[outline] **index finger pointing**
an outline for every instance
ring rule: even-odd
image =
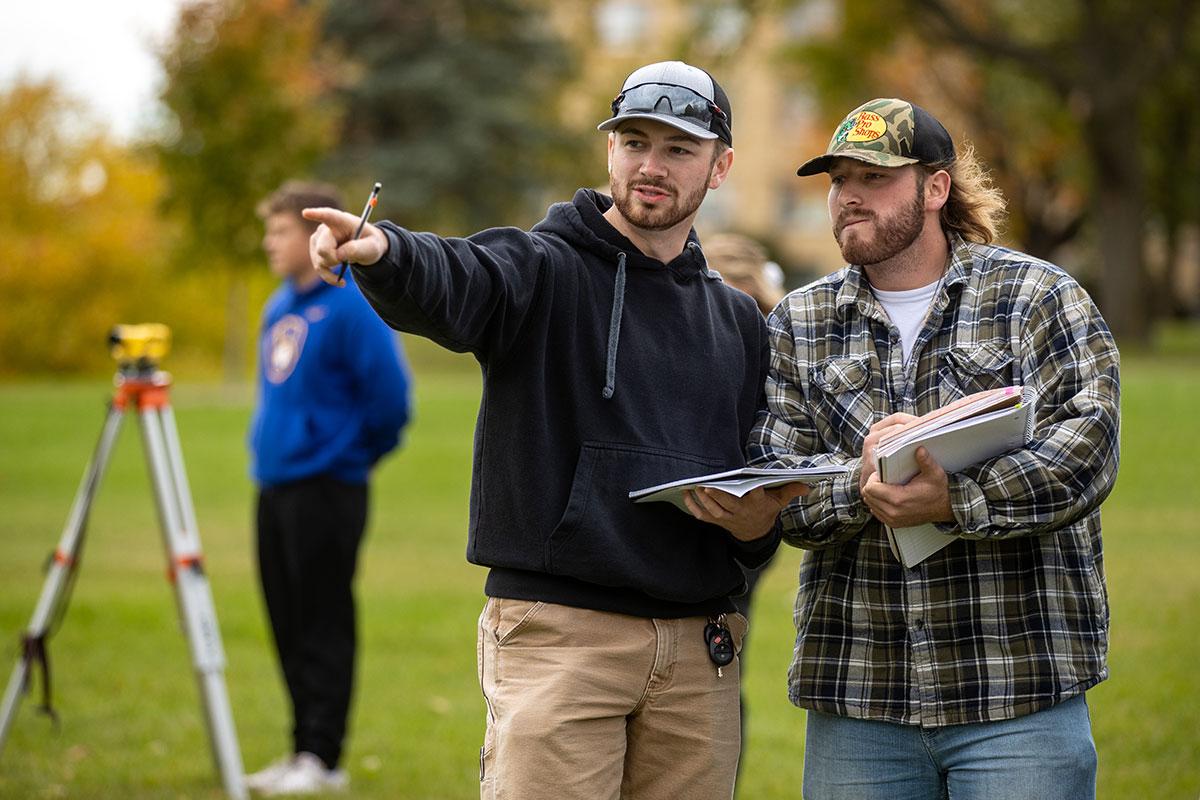
[[[344,211],[338,209],[325,207],[304,208],[300,213],[304,219],[315,222],[323,223],[328,226],[338,238],[345,238],[352,235],[358,223],[358,218]]]

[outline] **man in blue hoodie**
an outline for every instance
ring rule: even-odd
[[[744,537],[696,520],[667,503],[633,504],[629,490],[745,464],[744,444],[763,398],[768,349],[764,322],[752,298],[723,284],[707,264],[691,224],[708,190],[721,186],[733,162],[730,103],[709,73],[679,61],[638,68],[625,82],[606,121],[611,197],[586,189],[552,208],[532,230],[492,229],[460,240],[413,232],[392,224],[368,225],[355,241],[356,216],[329,209],[306,209],[305,218],[321,223],[310,244],[313,263],[326,282],[338,283],[333,269],[342,259],[352,261],[354,278],[373,307],[391,325],[475,356],[483,369],[483,395],[476,431],[467,557],[490,568],[479,628],[478,663],[488,714],[480,765],[483,798],[730,798],[739,750],[738,663],[720,658],[729,635],[738,644],[746,623],[728,600],[744,586],[741,565],[761,565],[777,547],[770,520],[800,487],[759,494],[764,523]]]
[[[339,291],[321,282],[311,268],[307,244],[315,226],[302,218],[300,211],[309,205],[339,206],[336,190],[329,186],[288,182],[259,206],[266,227],[263,245],[273,272],[284,281],[264,309],[259,348],[259,400],[251,425],[252,474],[260,487],[257,506],[258,556],[261,581],[279,659],[293,707],[293,752],[247,779],[248,787],[264,795],[313,793],[345,788],[347,775],[338,769],[351,697],[356,645],[356,624],[352,585],[358,550],[367,518],[369,471],[396,444],[409,415],[409,379],[396,336],[374,313],[356,289]]]

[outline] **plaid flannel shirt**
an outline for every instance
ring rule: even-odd
[[[838,715],[930,727],[1019,717],[1075,696],[1106,678],[1108,610],[1102,555],[1099,506],[1115,482],[1118,464],[1119,355],[1108,328],[1087,293],[1061,269],[1013,250],[965,242],[952,235],[949,265],[906,368],[898,332],[871,292],[861,267],[851,266],[788,295],[769,318],[772,354],[767,386],[768,409],[761,413],[748,441],[751,464],[797,466],[835,463],[853,469],[786,507],[779,520],[785,542],[805,549],[794,613],[797,634],[788,692],[795,705]],[[950,499],[957,524],[941,526],[961,536],[912,570],[904,568],[890,552],[884,529],[864,505],[858,488],[862,445],[871,425],[892,412],[925,413],[973,392],[1017,383],[1034,388],[1036,423],[1032,441],[1023,448],[949,476]]]

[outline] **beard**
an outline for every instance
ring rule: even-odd
[[[834,236],[847,263],[862,266],[875,265],[892,258],[905,250],[916,241],[924,228],[924,187],[918,183],[915,199],[890,216],[881,218],[876,212],[863,212],[856,215],[844,212],[839,215],[834,225]],[[875,227],[875,237],[866,241],[854,231],[843,240],[842,233],[848,222],[865,219]]]
[[[691,216],[698,210],[708,191],[707,183],[703,184],[697,189],[689,193],[681,195],[674,193],[675,202],[669,201],[651,206],[644,204],[633,196],[633,186],[652,186],[667,192],[674,192],[666,182],[644,179],[619,183],[615,177],[609,180],[614,203],[623,217],[636,227],[644,230],[657,231],[670,229]]]

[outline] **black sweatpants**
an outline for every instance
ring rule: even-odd
[[[352,582],[367,515],[368,493],[366,485],[348,484],[326,477],[317,477],[259,490],[257,514],[259,572],[280,664],[292,702],[294,752],[312,752],[333,769],[340,760],[352,693],[356,645],[356,622]]]

